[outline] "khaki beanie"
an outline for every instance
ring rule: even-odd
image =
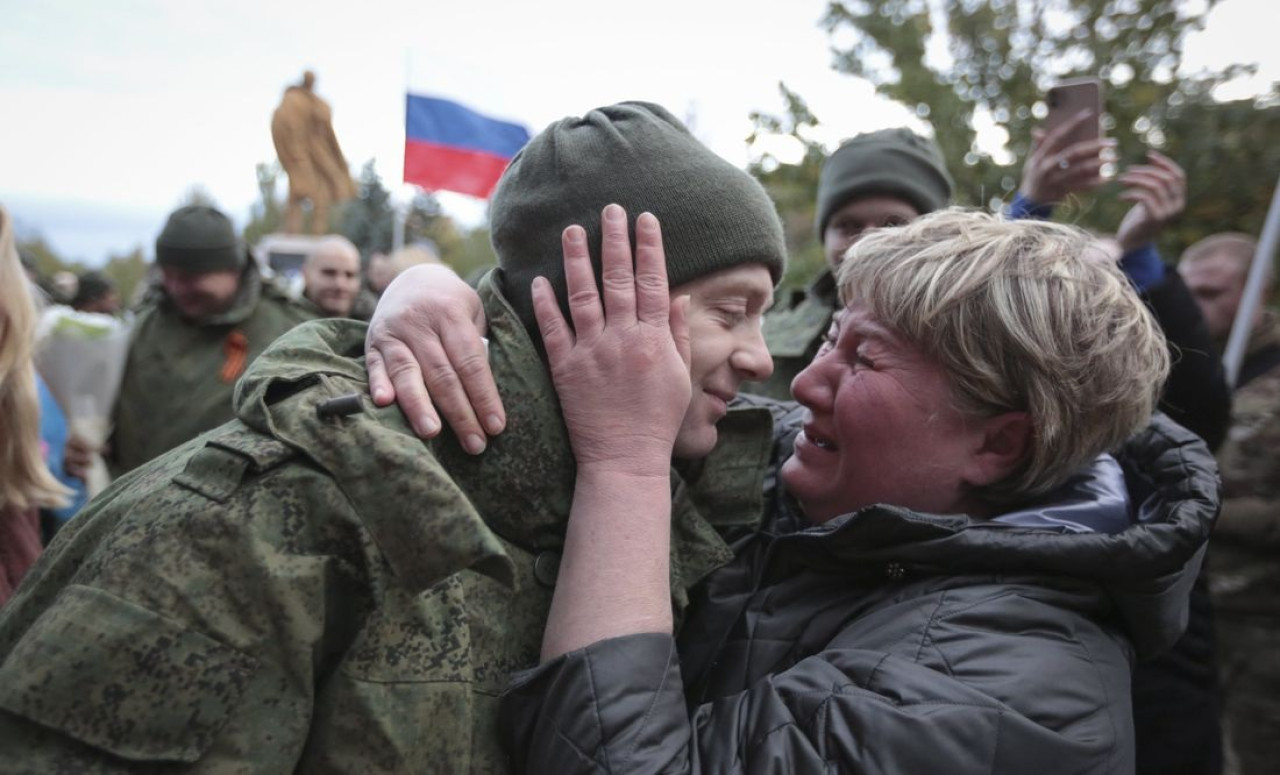
[[[575,223],[586,229],[598,280],[600,268],[601,210],[614,202],[626,209],[631,224],[645,210],[660,219],[671,288],[738,264],[758,263],[768,267],[776,284],[785,268],[785,248],[782,225],[772,201],[754,178],[706,148],[670,113],[655,104],[625,102],[559,121],[533,138],[511,161],[492,198],[490,214],[492,243],[502,272],[502,290],[530,332],[537,332],[530,291],[531,280],[540,275],[548,279],[567,310],[561,237],[564,228]]]
[[[245,265],[246,255],[227,216],[216,209],[200,205],[183,206],[171,214],[156,241],[156,263],[193,273],[202,273],[240,269]]]
[[[828,222],[834,213],[846,204],[858,198],[873,195],[885,195],[898,197],[912,204],[923,215],[946,206],[952,194],[953,185],[940,150],[935,143],[905,128],[895,128],[861,134],[841,145],[825,162],[821,171],[818,190],[816,228],[821,243]]]

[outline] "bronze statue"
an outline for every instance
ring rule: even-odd
[[[310,200],[312,212],[311,231],[318,236],[328,232],[328,213],[331,206],[355,197],[356,189],[333,129],[329,104],[314,93],[315,73],[306,70],[300,84],[289,86],[272,118],[272,135],[279,159],[289,178],[289,192],[285,215],[284,232],[292,234],[302,233],[302,200]]]

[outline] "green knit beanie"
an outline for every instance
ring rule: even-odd
[[[171,214],[156,241],[156,260],[158,264],[193,273],[204,273],[239,269],[244,266],[246,255],[227,216],[213,208],[200,205],[191,205],[180,208]]]
[[[536,276],[546,276],[567,310],[561,235],[573,223],[585,227],[598,281],[600,270],[601,210],[612,202],[625,207],[631,224],[643,211],[654,213],[661,225],[671,288],[726,268],[755,263],[766,265],[776,283],[783,274],[786,252],[781,221],[771,200],[756,179],[710,151],[665,109],[648,103],[626,102],[590,111],[586,116],[565,118],[538,134],[513,158],[495,190],[490,207],[491,239],[502,273],[502,291],[530,332],[537,333],[529,285]]]
[[[946,206],[952,194],[953,185],[940,150],[933,141],[922,137],[905,128],[895,128],[861,134],[841,145],[825,162],[821,171],[818,190],[816,224],[819,241],[823,240],[825,229],[832,215],[843,206],[858,198],[871,195],[887,195],[901,198],[910,203],[923,215]]]

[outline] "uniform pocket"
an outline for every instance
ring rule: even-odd
[[[98,589],[71,585],[22,637],[0,667],[0,708],[127,760],[196,762],[215,740],[259,666],[257,660],[146,609]]]

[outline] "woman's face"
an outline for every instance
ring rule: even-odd
[[[809,411],[803,431],[796,441],[794,454],[782,467],[782,478],[812,521],[818,523],[875,503],[892,504],[933,513],[953,513],[963,506],[967,481],[982,443],[982,420],[971,422],[955,408],[947,376],[936,362],[877,321],[861,304],[852,304],[835,318],[827,340],[811,365],[796,377],[791,387],[796,400]]]

